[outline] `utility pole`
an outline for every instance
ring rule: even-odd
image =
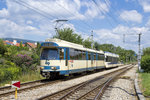
[[[92,50],[94,48],[93,45],[94,47],[93,38],[93,31],[92,29],[91,33],[92,45]]]
[[[138,46],[139,44],[139,49],[138,62],[138,66],[140,72],[141,70],[141,47],[140,49],[141,41],[141,33],[137,34],[139,35]]]
[[[141,46],[140,48],[141,44],[141,37],[142,33],[137,33],[139,34],[126,34],[127,35],[138,35],[138,49],[139,47],[138,54],[138,68],[140,72],[141,70]],[[124,35],[123,33],[124,40],[123,38],[123,42],[125,42],[125,34]]]

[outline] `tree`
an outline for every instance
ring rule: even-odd
[[[91,41],[89,37],[88,39],[84,40],[83,45],[87,48],[91,48],[92,41]]]
[[[144,48],[143,51],[143,56],[146,55],[150,55],[150,47],[146,47],[148,48]]]
[[[0,39],[0,54],[4,55],[4,54],[7,50],[6,45],[5,47],[4,43],[2,39]]]
[[[100,46],[98,42],[95,42],[94,45],[96,50],[100,50]]]
[[[22,48],[23,47],[22,42],[21,40],[20,44],[20,48]]]
[[[54,38],[58,38],[62,40],[64,40],[75,43],[80,44],[82,44],[83,40],[81,36],[75,33],[72,32],[75,32],[71,29],[69,28],[66,28],[58,30],[58,34],[54,36]]]

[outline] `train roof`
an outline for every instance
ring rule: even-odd
[[[105,56],[110,56],[115,57],[119,57],[119,55],[117,54],[112,53],[108,52],[104,52]]]
[[[55,39],[46,39],[45,42],[53,42],[57,44],[58,46],[63,47],[67,47],[81,50],[86,51],[93,52],[105,54],[104,53],[102,50],[98,51],[93,49],[86,48],[82,45],[74,43],[73,43],[66,41],[54,38]]]

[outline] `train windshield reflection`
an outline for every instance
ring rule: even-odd
[[[43,49],[43,50],[41,54],[41,59],[44,60],[54,60],[58,59],[58,49],[54,49],[50,48],[51,49]]]

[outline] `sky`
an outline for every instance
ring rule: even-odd
[[[127,49],[131,49],[137,52],[138,50],[138,34],[142,32],[141,39],[141,48],[150,47],[150,0],[0,0],[0,38],[10,37],[11,38],[17,38],[34,40],[39,41],[43,41],[48,38],[52,38],[56,34],[55,27],[62,28],[70,28],[74,30],[74,33],[81,35],[84,39],[91,38],[91,31],[93,31],[93,40],[101,44],[107,43]],[[69,21],[63,22],[59,22],[57,25],[55,21],[60,19],[64,19]],[[125,34],[125,38],[123,40],[123,34]],[[125,42],[122,41],[125,40]]]

